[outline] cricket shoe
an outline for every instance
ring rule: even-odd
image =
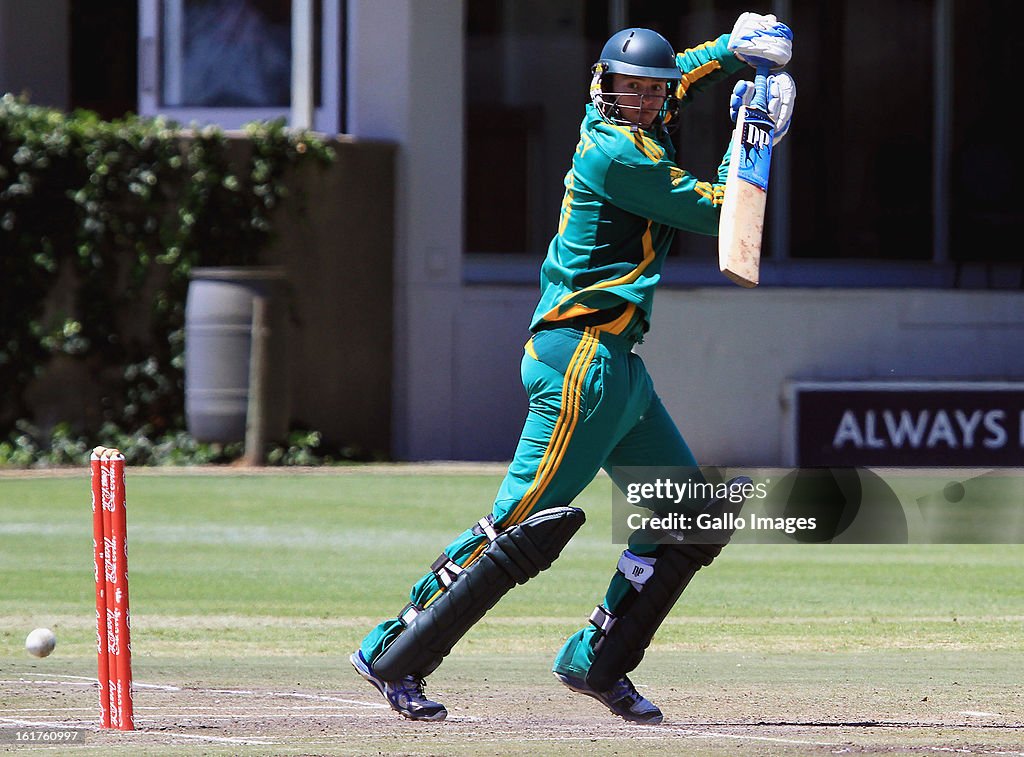
[[[628,677],[623,676],[609,690],[599,692],[589,686],[584,679],[555,672],[555,677],[571,690],[591,697],[602,703],[613,713],[630,722],[649,724],[657,724],[662,722],[663,714],[659,708],[640,694]]]
[[[350,662],[360,676],[377,688],[388,702],[391,708],[406,718],[413,720],[440,721],[445,719],[448,713],[443,704],[429,700],[424,694],[424,681],[410,674],[397,681],[387,682],[375,675],[370,666],[362,656],[361,651],[357,651],[350,656]]]

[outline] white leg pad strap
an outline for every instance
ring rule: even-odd
[[[477,527],[473,530],[479,533],[484,533],[490,542],[496,541],[498,534],[493,525],[493,515],[488,515],[478,520]]]
[[[641,591],[643,586],[654,573],[656,558],[637,556],[628,550],[624,550],[616,567],[637,591]]]
[[[602,605],[597,605],[589,618],[589,622],[595,626],[602,634],[607,635],[617,620],[616,616],[611,613]]]
[[[449,588],[464,570],[462,567],[449,558],[447,554],[443,553],[435,560],[430,569],[437,577],[444,589]]]

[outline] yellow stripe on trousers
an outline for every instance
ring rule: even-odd
[[[498,526],[501,530],[505,530],[523,521],[532,510],[554,475],[562,461],[579,418],[579,411],[586,375],[600,342],[600,332],[618,333],[630,321],[636,308],[632,303],[623,316],[608,324],[586,329],[568,364],[563,385],[559,415],[531,486],[508,518]],[[473,564],[490,544],[485,539],[470,555],[461,567],[466,568]],[[422,606],[427,607],[446,590],[440,586]]]
[[[619,334],[631,323],[636,312],[636,304],[630,303],[624,312],[614,321],[585,329],[583,336],[569,363],[563,388],[559,418],[532,484],[503,527],[508,528],[522,522],[532,510],[555,474],[563,459],[579,417],[579,411],[587,372],[600,343],[600,333]]]
[[[568,364],[563,385],[559,415],[534,479],[530,487],[509,518],[500,526],[500,530],[506,530],[522,521],[531,510],[543,492],[564,456],[565,452],[579,416],[580,399],[587,371],[599,345],[599,337],[596,329],[587,328]],[[489,541],[485,539],[471,554],[461,567],[466,568],[475,562],[489,545]],[[440,586],[423,605],[424,610],[446,590]]]
[[[502,528],[506,529],[519,523],[530,513],[543,493],[563,459],[579,417],[580,402],[587,371],[599,345],[599,340],[596,330],[587,327],[569,363],[563,385],[560,412],[547,447],[531,486],[508,518],[502,524]]]

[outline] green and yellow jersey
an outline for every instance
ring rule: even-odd
[[[597,311],[639,312],[645,330],[651,314],[653,295],[664,261],[677,229],[711,235],[716,234],[728,167],[728,149],[714,181],[702,181],[675,164],[675,148],[664,129],[645,131],[606,122],[593,104],[588,104],[571,168],[567,174],[557,233],[551,242],[541,272],[541,298],[533,317],[532,330],[542,329],[570,319],[602,315]],[[676,55],[681,74],[678,92],[682,105],[707,84],[733,73],[745,65],[726,49],[728,34]]]

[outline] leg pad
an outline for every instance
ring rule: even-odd
[[[726,544],[680,543],[660,546],[653,556],[653,572],[648,573],[644,564],[637,565],[637,558],[627,551],[619,564],[619,569],[628,581],[633,575],[639,578],[614,614],[600,605],[590,619],[600,632],[594,647],[594,658],[586,677],[586,684],[598,691],[606,691],[639,665],[655,633],[697,571],[710,565],[721,552]],[[706,510],[717,513],[728,511],[738,513],[743,504],[713,499],[706,506]],[[743,484],[750,479],[739,478],[729,484]],[[725,542],[732,535],[725,533]]]
[[[503,596],[516,585],[524,583],[549,567],[585,520],[583,510],[571,507],[559,507],[542,511],[496,536],[476,561],[461,569],[433,602],[417,612],[404,611],[407,627],[372,664],[374,673],[384,680],[393,681],[408,675],[424,678],[436,669],[458,641]]]

